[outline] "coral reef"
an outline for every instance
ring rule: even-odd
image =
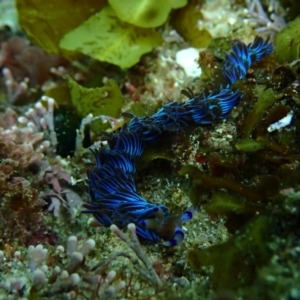
[[[71,1],[2,0],[0,6],[0,232],[0,299],[9,299],[218,299],[299,299],[299,237],[300,121],[299,4],[297,0],[225,0],[199,1],[168,0],[160,10],[157,2],[150,0],[128,2],[87,0],[76,3]]]

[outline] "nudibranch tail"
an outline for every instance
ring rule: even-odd
[[[193,217],[195,213],[195,210],[192,208],[189,209],[189,210],[184,213],[181,217],[181,221],[184,223],[190,221]]]
[[[181,227],[176,227],[174,233],[174,237],[168,241],[165,241],[163,244],[168,247],[180,245],[184,239],[184,232]]]

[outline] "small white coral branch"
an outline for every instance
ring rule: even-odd
[[[259,25],[261,25],[261,27],[256,28],[256,31],[260,33],[273,33],[280,32],[286,25],[285,18],[275,13],[271,13],[270,18],[264,10],[262,5],[260,1],[258,0],[251,0],[248,6],[248,12],[251,17],[250,21],[253,21]],[[277,6],[272,5],[271,4],[270,9],[275,9],[273,8]]]
[[[45,260],[47,255],[48,250],[43,248],[43,246],[39,244],[35,247],[33,246],[29,246],[28,251],[29,269],[32,271],[36,270]]]
[[[136,232],[136,228],[135,224],[131,223],[129,223],[127,228],[128,228],[130,235],[131,238],[129,239],[126,234],[115,225],[114,224],[110,226],[111,231],[115,234],[129,246],[136,254],[139,259],[143,264],[145,266],[145,270],[139,269],[141,270],[138,270],[141,274],[153,283],[159,289],[163,286],[163,282],[157,274],[154,268],[153,263],[149,260],[140,243],[137,236]]]
[[[9,68],[3,68],[2,73],[5,79],[5,84],[7,89],[7,93],[8,99],[10,103],[14,103],[22,96],[26,95],[28,91],[28,86],[29,80],[28,78],[24,78],[24,80],[20,82],[20,83],[15,80]]]
[[[112,270],[107,275],[106,279],[102,281],[101,285],[98,292],[99,297],[103,300],[107,300],[117,295],[119,291],[121,291],[126,285],[125,281],[121,281],[115,284],[112,284],[115,278],[117,273],[116,272]]]

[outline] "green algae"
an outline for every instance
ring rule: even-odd
[[[214,192],[209,202],[203,206],[205,210],[208,214],[225,214],[225,215],[234,213],[235,214],[241,214],[250,213],[248,212],[254,209],[246,202],[239,197],[235,197],[223,191],[217,191],[215,192]]]
[[[9,28],[10,31],[14,33],[20,31],[20,28],[18,20],[18,15],[15,3],[15,1],[1,1],[0,6],[0,10],[1,30],[4,26],[5,27]]]
[[[161,44],[162,38],[158,32],[152,29],[139,28],[130,24],[120,21],[112,9],[108,5],[104,9],[92,16],[75,29],[67,33],[60,41],[60,47],[75,54],[81,53],[92,57],[98,60],[108,62],[119,66],[122,68],[129,68],[138,62],[141,56]]]
[[[123,97],[121,92],[116,82],[112,79],[108,79],[106,83],[103,87],[99,88],[86,88],[81,86],[69,77],[67,77],[67,81],[70,92],[71,100],[73,105],[77,112],[81,117],[85,117],[89,114],[93,114],[93,116],[105,115],[110,117],[119,118],[121,113],[121,109],[123,102]],[[91,127],[94,132],[97,132],[106,129],[108,125],[103,123],[101,120],[99,120],[92,123]]]
[[[274,43],[274,49],[277,60],[281,63],[289,63],[300,58],[300,17],[299,17],[288,24],[276,37]]]
[[[216,58],[222,61],[224,61],[226,58],[226,53],[228,53],[232,48],[232,41],[228,38],[220,37],[222,38],[216,38],[212,39],[212,40],[208,46],[207,49],[211,50]]]
[[[203,19],[202,13],[201,13],[200,9],[195,8],[196,4],[195,1],[189,1],[189,3],[184,7],[180,9],[174,11],[171,16],[171,21],[170,19],[171,24],[178,33],[192,46],[196,48],[204,48],[208,46],[212,39],[211,34],[205,29],[199,29],[198,22]]]
[[[230,290],[250,284],[256,278],[259,268],[264,265],[267,260],[270,256],[271,252],[267,244],[272,225],[272,221],[267,216],[259,216],[255,218],[237,234],[231,238],[226,242],[222,244],[213,246],[206,249],[196,250],[189,250],[187,254],[187,259],[192,268],[199,273],[204,266],[214,266],[212,277],[212,286],[215,291],[221,291]]]
[[[72,101],[71,99],[69,87],[64,83],[65,84],[58,85],[46,90],[45,93],[45,95],[54,99],[55,99],[55,102],[60,106],[72,106]]]
[[[137,117],[144,117],[146,114],[146,109],[144,105],[139,102],[134,102],[136,103],[133,103],[129,110],[124,113],[124,116],[126,116],[126,113],[130,113]]]
[[[287,148],[286,148],[279,144],[275,141],[273,141],[273,140],[263,136],[258,136],[257,139],[260,142],[265,144],[268,149],[281,154],[283,155],[287,153]]]
[[[125,1],[113,0],[107,0],[119,19],[125,22],[129,23],[138,27],[146,28],[150,28],[157,27],[162,25],[166,22],[170,12],[172,8],[178,8],[183,6],[187,4],[187,0],[158,1],[156,0],[129,0]]]
[[[250,152],[254,152],[265,148],[266,144],[264,141],[258,141],[248,138],[250,139],[243,139],[236,142],[235,147],[240,151]]]
[[[244,130],[243,137],[247,139],[251,136],[252,132],[262,119],[265,114],[267,109],[268,109],[278,100],[279,96],[275,94],[273,90],[271,88],[267,89],[263,86],[255,86],[254,91],[258,98],[256,103],[255,103],[254,107],[246,117],[244,121]]]
[[[283,131],[279,131],[277,135],[278,137],[278,143],[284,148],[285,152],[290,151],[294,151],[297,144],[296,143],[295,130],[287,130]]]
[[[16,0],[16,5],[18,12],[20,25],[32,42],[46,50],[48,52],[56,54],[63,54],[68,57],[70,57],[68,53],[62,50],[59,46],[59,42],[64,35],[78,26],[84,21],[98,11],[100,11],[107,1],[103,0],[88,0],[82,1],[66,0],[62,1],[58,0],[45,1],[33,0]]]
[[[84,1],[79,3],[69,0],[61,2],[56,0],[52,1],[46,3],[34,0],[28,0],[24,1],[18,0],[16,4],[18,11],[20,25],[32,42],[40,46],[48,52],[62,55],[70,59],[77,58],[79,54],[86,54],[98,60],[112,63],[126,69],[139,61],[140,57],[162,43],[162,37],[158,32],[152,29],[141,28],[122,21],[117,16],[110,6],[106,5],[106,0],[97,1],[93,0]],[[168,9],[160,25],[165,22],[173,5],[176,7],[186,4],[184,0],[180,0],[173,3],[165,2]],[[143,14],[138,17],[149,26],[145,27],[153,27]],[[161,2],[158,7],[157,3],[152,1],[158,14],[161,12]],[[139,6],[136,6],[137,11],[131,10],[124,11],[124,13],[140,13]],[[122,4],[118,1],[116,5],[118,8],[126,4],[130,5],[127,1]],[[129,21],[135,19],[129,14]]]
[[[283,245],[299,227],[299,199],[291,204],[283,194],[293,193],[292,187],[299,186],[300,175],[298,159],[299,147],[298,118],[294,118],[291,125],[279,131],[269,132],[268,127],[283,118],[292,110],[298,112],[299,101],[295,83],[298,79],[299,68],[295,71],[293,66],[278,66],[273,57],[258,64],[253,66],[254,74],[249,74],[247,79],[239,81],[236,86],[241,90],[246,105],[240,106],[241,112],[234,120],[237,130],[237,135],[233,139],[235,161],[231,161],[229,157],[219,153],[212,155],[207,151],[206,163],[201,166],[201,170],[193,166],[184,166],[178,173],[192,179],[193,186],[189,193],[190,199],[195,207],[201,206],[213,220],[220,215],[224,216],[226,229],[232,235],[227,242],[204,249],[193,248],[188,251],[187,260],[191,267],[201,274],[212,271],[211,281],[212,289],[216,294],[216,298],[224,296],[228,292],[232,298],[251,299],[254,291],[257,299],[263,299],[259,293],[263,291],[261,273],[265,278],[273,276],[271,259],[277,255],[277,251],[281,251],[277,243],[279,239]],[[215,165],[214,160],[220,160],[220,156],[238,168],[237,173],[227,167],[221,171]],[[273,285],[281,278],[274,276]],[[251,75],[258,85],[253,85]],[[292,238],[296,244],[298,238]],[[287,211],[294,212],[294,216]]]
[[[257,193],[256,191],[249,188],[241,184],[235,180],[229,177],[223,178],[208,175],[197,168],[196,166],[186,165],[179,170],[179,175],[188,175],[192,178],[195,185],[203,186],[207,189],[214,188],[224,188],[228,190],[239,194],[251,201],[256,202],[260,201],[262,198],[261,194]]]
[[[298,239],[297,234],[299,226],[299,208],[300,204],[299,192],[295,193],[290,191],[288,196],[279,195],[275,197],[273,203],[266,206],[267,209],[262,212],[257,213],[240,228],[234,234],[227,242],[204,249],[190,249],[187,254],[187,259],[192,268],[197,272],[201,272],[208,267],[213,267],[211,282],[214,292],[219,293],[230,292],[242,299],[251,299],[255,298],[268,299],[270,298],[261,295],[270,294],[270,284],[281,283],[283,278],[287,279],[286,286],[293,286],[297,285],[291,270],[291,264],[294,265],[299,256],[294,249]],[[288,294],[290,290],[281,290],[279,294]],[[243,213],[241,209],[236,210],[236,205],[233,205],[234,211]],[[227,215],[232,209],[222,211]],[[217,198],[223,197],[229,198],[221,194]],[[280,273],[277,268],[281,266]],[[277,297],[271,297],[270,299],[277,299]],[[283,266],[286,266],[285,271]]]

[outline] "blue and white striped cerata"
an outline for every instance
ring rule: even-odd
[[[93,214],[100,225],[108,227],[114,224],[123,229],[130,223],[135,223],[138,237],[147,242],[158,242],[163,239],[165,246],[174,246],[180,244],[184,238],[183,224],[193,218],[193,209],[188,210],[179,215],[171,214],[165,205],[152,203],[139,195],[136,189],[134,178],[136,160],[142,155],[144,149],[149,143],[153,143],[165,132],[176,132],[181,131],[191,125],[201,125],[210,124],[226,118],[234,107],[238,104],[240,97],[240,91],[231,89],[232,84],[245,76],[251,65],[273,51],[272,43],[257,36],[252,43],[247,45],[240,41],[233,42],[233,48],[227,56],[222,68],[225,85],[216,87],[215,91],[207,95],[194,95],[190,89],[183,92],[190,98],[184,103],[174,101],[165,105],[152,116],[139,118],[133,115],[125,114],[131,117],[130,122],[118,132],[110,135],[108,142],[109,147],[103,147],[92,151],[97,164],[87,173],[90,202],[85,204],[84,212]]]

